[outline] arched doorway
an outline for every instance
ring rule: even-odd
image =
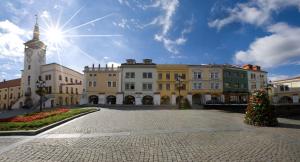
[[[161,104],[164,105],[169,105],[170,103],[170,97],[168,96],[162,96],[161,99]]]
[[[202,102],[202,96],[199,94],[194,94],[192,97],[192,104],[195,105],[200,105]]]
[[[176,99],[176,104],[180,103],[179,102],[179,98],[182,102],[184,98],[183,96],[177,96]]]
[[[107,104],[116,104],[116,96],[110,95],[106,97]]]
[[[135,104],[135,97],[130,95],[129,95],[125,97],[124,104],[128,104],[131,105]]]
[[[143,105],[153,105],[153,97],[148,95],[147,95],[143,97],[142,100]]]
[[[284,96],[280,98],[278,102],[278,103],[283,104],[288,104],[293,103],[293,101],[291,97],[287,96]]]
[[[92,96],[89,96],[89,103],[94,104],[98,104],[99,99],[98,96],[94,95],[90,95]]]

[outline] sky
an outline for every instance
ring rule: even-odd
[[[268,74],[270,80],[283,79],[289,77],[300,76],[300,0],[172,0],[47,0],[0,0],[0,79],[12,79],[20,77],[23,68],[24,50],[23,43],[31,39],[36,13],[38,17],[38,22],[41,32],[41,39],[47,46],[47,63],[55,62],[82,72],[84,66],[112,64],[116,66],[130,58],[140,61],[145,58],[151,58],[155,63],[162,64],[232,64],[236,65],[251,64],[260,65]]]

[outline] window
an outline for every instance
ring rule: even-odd
[[[62,86],[59,86],[59,93],[62,94]]]
[[[52,86],[48,87],[48,93],[51,94],[52,92],[52,87],[50,87]]]
[[[161,80],[162,78],[162,73],[159,73],[158,75],[158,79]]]
[[[135,78],[135,73],[133,72],[126,72],[125,77],[128,78]]]
[[[68,95],[68,87],[66,87],[66,92]]]
[[[285,91],[289,91],[289,86],[287,85],[284,86]]]
[[[112,87],[112,82],[110,81],[108,81],[108,87]]]
[[[96,74],[93,75],[96,76]]]
[[[28,70],[30,70],[31,69],[31,65],[28,65]]]
[[[113,76],[116,76],[116,74],[113,74]]]
[[[164,89],[162,88],[162,84],[159,84],[159,90],[160,90]]]
[[[62,76],[60,74],[59,76],[59,80],[61,81],[62,80]]]
[[[219,83],[211,83],[211,89],[219,89]]]
[[[150,72],[143,72],[143,78],[152,78],[152,73]]]
[[[212,72],[211,75],[211,79],[218,79],[219,77],[218,76],[218,72]]]
[[[89,87],[92,87],[92,83],[93,82],[89,81]]]
[[[256,76],[253,72],[251,75],[251,79],[256,79]]]
[[[113,82],[113,87],[116,87],[116,82]]]
[[[194,90],[198,90],[202,88],[202,83],[193,83],[193,88]]]
[[[109,73],[108,76],[111,77],[113,75]]]
[[[11,93],[9,98],[12,99],[13,95],[12,93]]]
[[[194,72],[193,75],[193,79],[201,79],[202,77],[202,73],[200,72]]]
[[[91,77],[94,75],[90,74],[90,78]]]
[[[31,78],[32,77],[28,76],[28,85],[30,85],[30,82]]]
[[[18,98],[22,97],[21,96],[20,91],[18,94]],[[0,98],[1,98],[1,97],[0,96]]]
[[[166,80],[170,80],[170,73],[166,73]]]
[[[186,75],[184,74],[182,74],[181,77],[181,79],[186,79]]]
[[[70,82],[73,83],[73,79],[71,78],[70,77]]]
[[[73,91],[73,87],[71,87],[71,94],[75,93]]]
[[[5,94],[4,97],[4,99],[7,99],[7,94]]]
[[[177,80],[178,76],[178,74],[176,72],[174,75],[174,79]]]
[[[150,83],[143,83],[143,90],[146,91],[152,90],[152,84]]]
[[[181,86],[181,90],[186,90],[186,84],[182,84]]]
[[[46,75],[45,78],[45,80],[51,80],[51,75]]]
[[[170,90],[170,84],[168,82],[166,85],[166,90]]]
[[[96,81],[94,81],[93,84],[94,87],[96,87]]]
[[[125,83],[125,90],[135,90],[135,84],[133,83]]]
[[[65,82],[68,82],[68,77],[65,77]]]
[[[77,95],[78,93],[78,89],[76,87],[75,92]]]
[[[252,83],[251,85],[251,89],[256,89],[257,87],[256,88],[256,83]]]

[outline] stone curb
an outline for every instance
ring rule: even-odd
[[[90,113],[91,113],[101,110],[99,109],[95,109],[94,111],[86,112],[79,114],[76,115],[62,120],[51,124],[43,127],[36,130],[23,130],[7,131],[0,131],[0,136],[16,136],[16,135],[31,136],[36,135],[40,133],[50,129],[67,122],[79,117],[86,115]]]

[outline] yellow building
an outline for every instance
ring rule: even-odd
[[[204,104],[207,102],[212,102],[216,103],[225,101],[224,100],[224,96],[222,95],[223,89],[223,74],[222,70],[223,66],[221,65],[189,65],[189,88],[190,86],[189,92],[191,93],[192,97],[192,104]]]
[[[180,96],[185,97],[187,97],[188,93],[189,88],[190,90],[189,81],[189,72],[188,67],[187,65],[175,64],[159,64],[156,66],[157,70],[157,92],[159,92],[161,97],[161,104],[170,104],[175,105],[179,98],[179,91],[178,86],[179,88],[179,83],[177,80],[178,76],[182,77],[181,78],[181,85]]]
[[[94,67],[94,65],[91,67],[86,66],[84,69],[85,86],[85,90],[88,98],[88,103],[93,104],[116,104],[116,99],[117,93],[119,90],[119,81],[120,69],[117,67],[100,67],[100,63],[98,67]]]
[[[22,94],[21,93],[21,79],[13,79],[15,80],[11,80],[0,82],[0,108],[1,110],[10,109],[15,102],[20,98]]]
[[[291,78],[287,79],[274,81],[273,84],[274,86],[272,91],[273,103],[278,104],[299,104],[300,102],[300,77],[294,77],[296,78]]]

